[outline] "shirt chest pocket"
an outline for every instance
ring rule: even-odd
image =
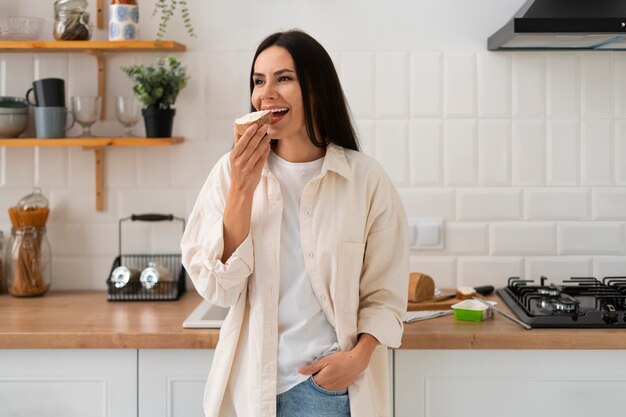
[[[340,244],[338,256],[337,269],[338,267],[335,285],[335,298],[337,305],[336,311],[353,312],[357,310],[359,302],[359,285],[363,264],[365,244],[357,242],[349,242],[345,241]]]

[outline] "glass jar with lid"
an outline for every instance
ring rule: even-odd
[[[48,290],[51,283],[51,249],[46,234],[46,228],[42,227],[27,226],[11,229],[11,237],[8,243],[5,260],[7,273],[6,280],[7,291],[12,295],[18,297],[30,297],[44,295]]]
[[[90,40],[93,29],[93,25],[89,20],[89,14],[86,10],[88,4],[87,0],[56,0],[54,3],[55,19],[53,32],[55,40]]]

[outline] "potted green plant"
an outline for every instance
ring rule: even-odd
[[[173,56],[157,58],[157,66],[132,65],[121,69],[129,76],[133,83],[133,91],[139,102],[143,104],[142,112],[145,124],[147,137],[171,137],[174,116],[176,110],[172,108],[180,91],[186,86],[190,77],[186,75],[186,68]]]

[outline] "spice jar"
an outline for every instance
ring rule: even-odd
[[[43,295],[48,291],[51,283],[51,249],[46,234],[46,227],[39,227],[27,226],[11,230],[11,237],[7,246],[7,254],[6,258],[7,268],[7,289],[10,294],[17,297],[29,297]]]
[[[53,34],[56,40],[89,40],[92,34],[93,24],[89,22],[89,14],[86,10],[88,4],[87,0],[56,0],[54,4],[55,18]]]
[[[112,0],[109,9],[109,41],[135,40],[139,39],[139,10],[136,0]]]

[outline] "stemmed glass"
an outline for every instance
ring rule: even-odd
[[[76,120],[82,127],[83,131],[79,137],[93,137],[91,130],[91,126],[97,121],[101,113],[102,97],[100,96],[74,96],[71,98],[72,104],[72,110]]]
[[[117,96],[115,99],[115,104],[116,116],[118,120],[125,128],[124,136],[130,137],[134,136],[133,128],[138,122],[140,118],[140,105],[134,96]]]

